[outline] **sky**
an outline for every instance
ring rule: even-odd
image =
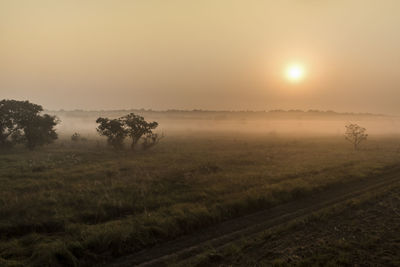
[[[400,1],[396,0],[208,0],[197,1],[171,0],[0,0],[0,98],[27,100],[43,105],[47,109],[118,109],[141,108],[160,110],[175,109],[242,110],[307,109],[382,113],[400,115]],[[287,79],[285,72],[290,64],[299,64],[304,70],[304,77],[296,83]]]

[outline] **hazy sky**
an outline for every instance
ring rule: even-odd
[[[50,109],[113,109],[124,108],[183,109],[266,110],[279,108],[286,109],[330,109],[339,111],[376,112],[400,114],[400,0],[394,0],[218,0],[129,0],[0,0],[0,98],[28,99]],[[304,66],[306,74],[302,82],[290,83],[284,76],[285,67],[294,62]]]

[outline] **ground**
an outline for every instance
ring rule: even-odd
[[[376,195],[372,194],[357,201],[322,212],[283,227],[278,227],[268,232],[251,239],[244,239],[217,252],[209,252],[190,264],[200,266],[309,266],[400,266],[400,189],[398,185]]]
[[[374,174],[378,175],[388,167],[400,163],[397,138],[389,137],[372,139],[359,151],[353,151],[341,136],[323,137],[306,137],[220,133],[214,134],[168,136],[156,147],[149,151],[124,151],[116,152],[93,140],[80,144],[73,144],[67,140],[61,140],[53,145],[31,152],[21,147],[0,153],[0,264],[6,266],[88,266],[109,261],[197,231],[230,219],[295,200],[303,195],[309,195],[331,186],[361,179]]]

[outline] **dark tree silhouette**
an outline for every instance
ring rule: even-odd
[[[13,118],[11,113],[13,109],[13,106],[11,100],[4,100],[0,101],[0,146],[1,148],[10,147],[15,143],[15,138],[10,138],[17,133],[16,125]]]
[[[125,130],[123,121],[120,119],[111,119],[99,117],[96,121],[99,125],[96,130],[97,130],[100,135],[105,136],[107,137],[107,141],[109,145],[110,145],[116,149],[122,149],[124,140],[127,135],[127,131]]]
[[[366,140],[368,136],[368,134],[366,134],[366,129],[356,124],[349,124],[345,126],[346,128],[345,136],[346,140],[350,142],[353,146],[355,150],[358,150],[359,148],[360,143]]]
[[[127,132],[128,136],[132,139],[131,148],[133,150],[141,138],[146,135],[150,138],[148,141],[153,138],[154,138],[154,135],[152,131],[154,129],[158,126],[158,122],[149,122],[145,121],[143,117],[135,114],[131,113],[121,118],[124,124],[124,126]],[[145,137],[144,142],[146,142],[146,138]]]
[[[141,116],[132,113],[124,116],[117,119],[99,118],[95,121],[100,124],[97,128],[99,134],[107,137],[108,144],[112,146],[117,149],[122,149],[125,137],[129,136],[132,141],[131,145],[131,149],[134,150],[139,141],[143,140],[142,147],[144,150],[156,145],[163,136],[153,133],[153,129],[154,129],[158,126],[158,122],[148,122]]]
[[[46,114],[42,115],[44,116],[40,116],[32,117],[31,121],[26,121],[22,126],[24,133],[22,140],[25,140],[26,145],[29,149],[33,150],[35,147],[40,146],[51,143],[56,140],[58,136],[54,129],[54,127],[58,124],[58,120],[53,116]]]
[[[35,147],[51,143],[57,138],[57,134],[54,128],[60,121],[54,116],[51,116],[47,114],[40,114],[43,110],[42,106],[25,101],[7,100],[2,100],[0,103],[0,146],[11,146],[17,143],[23,143],[30,149],[34,149]]]

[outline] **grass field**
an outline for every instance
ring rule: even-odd
[[[170,263],[170,266],[282,266],[400,266],[400,241],[399,237],[400,225],[400,186],[397,184],[386,188],[382,191],[372,192],[338,205],[333,206],[300,219],[270,229],[250,238],[244,238],[225,245],[222,249],[218,250],[211,247],[206,252],[186,261]]]
[[[33,152],[21,148],[11,151],[3,151],[0,155],[0,266],[65,266],[90,265],[128,254],[215,223],[298,198],[334,184],[360,179],[372,173],[378,173],[386,167],[400,162],[399,139],[395,137],[371,138],[360,151],[353,151],[350,145],[341,137],[302,137],[247,134],[218,133],[212,134],[168,136],[153,150],[132,152],[128,151],[115,152],[94,141],[79,145],[74,145],[65,140]]]

